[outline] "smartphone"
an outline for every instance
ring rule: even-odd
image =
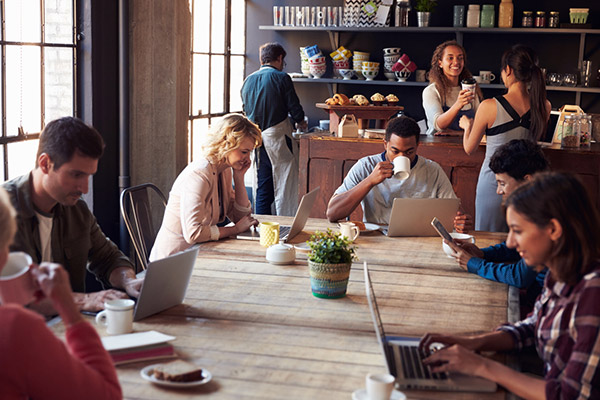
[[[450,242],[454,242],[452,238],[441,222],[435,217],[431,220],[431,224],[433,227],[443,239],[445,239]]]

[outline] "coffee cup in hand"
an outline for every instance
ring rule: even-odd
[[[475,240],[474,236],[468,234],[453,232],[449,233],[453,239],[458,239],[462,240],[467,241],[474,244]],[[444,251],[446,255],[450,258],[454,258],[454,257],[457,253],[448,245],[446,243],[442,242],[443,251]]]
[[[407,179],[410,175],[410,158],[403,156],[399,156],[393,159],[393,163],[394,167],[393,171],[394,177],[398,179],[403,180]]]
[[[132,332],[133,328],[133,321],[134,301],[129,299],[113,299],[104,302],[105,309],[96,315],[96,323],[106,326],[106,330],[108,334],[113,335],[124,334]]]
[[[471,92],[474,96],[476,92],[477,81],[473,78],[466,78],[468,79],[464,79],[461,83],[461,86],[463,90],[467,90],[471,91]],[[473,108],[472,104],[470,103],[464,106],[463,106],[462,110],[469,110]]]
[[[0,299],[3,304],[10,303],[14,303],[22,305],[26,305],[35,300],[35,294],[38,290],[38,286],[31,272],[30,268],[32,264],[32,260],[30,256],[23,252],[12,252],[9,255],[6,263],[0,274]]]

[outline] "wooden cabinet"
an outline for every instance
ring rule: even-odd
[[[369,139],[347,139],[311,136],[302,138],[300,142],[300,161],[299,192],[300,196],[319,186],[321,189],[310,216],[324,219],[329,199],[341,184],[347,173],[357,160],[365,156],[384,152],[383,140]],[[465,212],[475,215],[475,195],[478,176],[485,153],[485,146],[481,145],[475,153],[469,156],[464,152],[461,139],[457,138],[427,137],[421,136],[418,154],[439,163],[448,176]],[[560,145],[553,145],[542,149],[550,162],[553,171],[569,171],[575,174],[582,180],[596,205],[600,210],[600,144],[592,144],[592,148],[588,150],[579,149],[573,150],[560,149]],[[362,211],[360,207],[352,214],[351,219],[362,219]]]

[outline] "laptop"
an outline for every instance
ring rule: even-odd
[[[391,237],[394,236],[436,236],[438,235],[430,223],[433,217],[437,217],[440,222],[445,226],[450,227],[454,226],[454,220],[460,204],[460,199],[454,198],[395,198],[393,204],[390,216],[387,235]]]
[[[303,196],[301,200],[292,224],[291,226],[281,225],[279,233],[280,241],[286,242],[292,239],[302,231],[307,221],[318,194],[320,187],[318,187]],[[252,228],[237,235],[236,238],[246,240],[260,240],[259,227],[250,227]]]
[[[149,263],[146,270],[136,274],[139,278],[144,277],[144,282],[135,306],[134,315],[134,321],[138,321],[142,319],[182,303],[185,297],[186,291],[190,280],[197,256],[199,247],[195,245],[191,248],[162,259],[154,261]]]
[[[424,365],[421,361],[425,356],[418,348],[420,338],[386,336],[383,327],[366,260],[364,266],[366,295],[379,344],[384,357],[387,368],[390,374],[396,377],[395,386],[399,389],[409,389],[474,392],[495,392],[497,387],[496,383],[480,378],[453,372],[447,373],[433,373],[429,366]]]

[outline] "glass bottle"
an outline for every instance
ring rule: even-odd
[[[561,148],[574,148],[579,147],[579,136],[577,131],[576,120],[576,115],[571,114],[565,116],[562,122],[560,127],[561,129],[560,133],[561,141]]]
[[[536,28],[545,28],[546,24],[546,15],[545,11],[537,11],[536,13],[535,20],[534,24]]]
[[[467,19],[467,27],[472,28],[476,28],[480,26],[480,6],[477,4],[471,4],[468,6]]]
[[[492,4],[484,4],[481,10],[480,23],[480,27],[485,28],[493,28],[494,26],[495,18],[495,14],[494,5]]]
[[[513,17],[514,9],[513,4],[511,0],[502,0],[499,6],[499,10],[498,27],[503,28],[511,28],[513,25]]]
[[[579,134],[580,146],[583,148],[590,148],[591,143],[592,125],[592,116],[588,114],[582,114],[579,118]]]
[[[533,27],[533,12],[531,11],[523,11],[522,20],[522,27],[526,28],[530,28]]]
[[[396,9],[396,18],[395,22],[397,27],[409,27],[409,11],[411,10],[409,0],[401,0],[397,2]]]

